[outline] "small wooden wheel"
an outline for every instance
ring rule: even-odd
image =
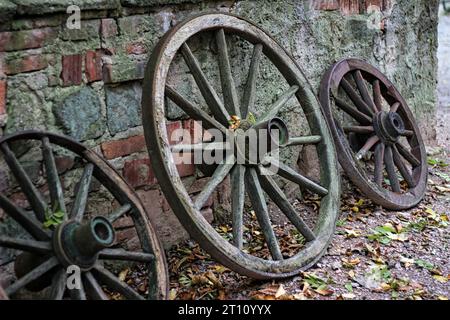
[[[422,138],[415,120],[406,102],[391,82],[380,71],[363,61],[355,59],[346,59],[335,64],[324,76],[320,90],[320,100],[335,141],[340,163],[353,183],[366,195],[376,203],[388,209],[406,209],[417,205],[423,197],[426,189],[427,177],[427,164],[426,153]]]
[[[110,165],[95,153],[72,139],[51,133],[32,131],[25,131],[0,138],[1,162],[10,168],[10,187],[0,192],[0,206],[5,216],[0,218],[0,239],[1,279],[5,282],[4,290],[11,299],[29,298],[46,299],[105,299],[114,298],[139,299],[163,299],[167,296],[168,284],[167,268],[164,253],[153,228],[136,194]],[[129,219],[130,231],[138,236],[131,250],[128,245],[117,241],[118,232],[114,226],[123,219]],[[115,273],[124,270],[139,270],[143,274],[141,287],[148,287],[148,293],[131,286],[119,278]],[[93,188],[111,205],[111,212],[105,207],[91,206],[89,192]],[[63,156],[74,159],[73,166],[58,171],[56,163]],[[32,171],[29,166],[30,160],[39,164],[39,169]],[[24,152],[32,152],[32,156],[25,160]],[[43,160],[43,171],[40,167],[38,158]],[[62,186],[63,182],[70,190],[65,191]],[[102,213],[93,210],[105,210]]]
[[[227,14],[209,13],[196,16],[177,25],[162,38],[150,59],[146,72],[143,90],[143,124],[148,148],[154,169],[162,189],[174,212],[187,230],[215,259],[241,274],[260,279],[277,278],[291,276],[312,265],[322,256],[333,233],[339,206],[340,183],[332,140],[314,93],[298,66],[280,45],[266,33],[253,24],[239,17]],[[301,148],[308,144],[317,151],[320,173],[316,181],[299,173],[297,169],[269,157],[263,159],[236,161],[240,156],[247,157],[238,146],[216,166],[212,166],[213,172],[202,191],[192,199],[177,170],[174,153],[181,151],[192,153],[202,148],[222,152],[224,143],[213,142],[171,146],[167,131],[166,98],[172,101],[191,118],[202,123],[205,129],[215,129],[223,135],[224,139],[238,140],[254,127],[269,133],[275,128],[281,131],[280,141],[281,149]],[[231,186],[231,211],[226,222],[232,232],[227,233],[205,219],[200,210],[217,187],[229,177]],[[279,72],[282,83],[285,87],[280,95],[271,96],[272,102],[265,109],[255,103],[257,87],[269,80],[260,76],[264,60]],[[287,126],[282,119],[277,117],[290,99],[297,101],[297,111],[304,113],[309,132],[303,136],[289,137]],[[230,60],[232,42],[237,42],[235,54],[245,47],[251,48],[246,56],[250,68],[241,100],[231,71],[233,66]],[[197,103],[192,102],[196,93],[194,89],[182,95],[177,87],[170,83],[168,77],[171,66],[179,63],[189,70],[203,99]],[[218,65],[221,89],[214,85],[205,74],[197,57],[210,55],[205,46],[199,46],[201,36],[209,36],[213,45],[213,59]],[[297,210],[302,203],[290,201],[280,186],[281,181],[304,189],[305,197],[303,203],[311,195],[309,210]],[[273,220],[276,209],[289,220],[285,226],[274,226]],[[285,247],[281,247],[278,235],[292,227],[292,235]],[[263,174],[268,163],[273,164],[278,174],[274,176]],[[257,247],[253,246],[258,235],[263,235],[264,244]],[[254,121],[246,120],[253,113],[260,115]],[[259,225],[258,230],[248,224],[250,220]],[[290,246],[298,248],[292,252],[285,249]],[[205,176],[197,169],[197,177]],[[296,121],[293,129],[300,127]],[[294,239],[296,234],[299,242]]]

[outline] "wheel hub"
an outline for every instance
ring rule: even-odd
[[[380,139],[386,144],[392,144],[398,141],[399,137],[405,132],[405,126],[403,121],[399,114],[395,112],[385,112],[383,111],[378,113],[374,116],[373,123],[375,132]]]
[[[271,119],[257,123],[246,131],[241,130],[237,130],[235,136],[235,155],[238,163],[244,163],[250,165],[259,165],[267,154],[275,150],[289,141],[289,133],[286,124],[282,119],[276,117]]]
[[[70,220],[58,226],[54,233],[53,243],[55,254],[64,266],[76,265],[85,271],[91,269],[97,260],[100,251],[113,245],[115,241],[115,232],[110,222],[105,217],[97,216],[84,223],[80,223],[74,220]]]

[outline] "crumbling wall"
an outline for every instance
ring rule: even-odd
[[[357,57],[365,59],[377,66],[389,76],[398,87],[414,112],[427,139],[434,140],[434,114],[436,99],[437,0],[340,0],[304,1],[298,0],[220,1],[170,0],[42,0],[1,0],[0,6],[0,134],[6,134],[25,129],[44,129],[69,135],[95,149],[114,165],[137,191],[146,205],[149,214],[156,223],[166,245],[170,245],[185,237],[186,233],[175,219],[159,189],[148,158],[142,133],[140,103],[145,64],[156,42],[174,24],[195,13],[202,11],[215,11],[232,12],[248,18],[265,29],[288,50],[299,64],[316,90],[323,74],[332,63],[344,57]],[[192,128],[192,122],[182,117],[173,105],[169,105],[169,131],[179,128]],[[81,9],[81,28],[73,30],[67,27],[67,6],[75,4]],[[221,199],[218,193],[208,203],[204,213],[211,219],[214,207],[227,200]],[[266,93],[267,98],[279,92],[277,80],[269,74],[264,78],[272,85]],[[180,174],[187,179],[194,173],[193,165],[179,165]],[[3,167],[0,171],[0,190],[8,188],[9,178]],[[244,70],[238,62],[232,67],[236,78],[245,78]],[[293,117],[298,106],[288,106],[283,115],[287,118]],[[193,87],[184,83],[178,87],[188,93]],[[58,163],[67,166],[72,159],[63,159]],[[198,192],[201,184],[197,184],[189,191]],[[41,170],[41,165],[37,159],[35,170]]]

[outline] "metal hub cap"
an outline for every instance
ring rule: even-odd
[[[73,265],[77,265],[83,270],[88,270],[93,267],[98,257],[98,253],[103,249],[107,248],[113,245],[115,238],[115,232],[111,224],[106,218],[98,216],[82,224],[73,220],[68,221],[58,226],[53,238],[53,244],[56,255],[62,264],[66,266]]]
[[[270,153],[276,150],[287,143],[289,140],[289,132],[285,122],[281,119],[276,117],[269,120],[259,122],[246,131],[241,130],[237,130],[235,136],[235,156],[238,163],[250,165],[256,165],[261,164],[265,157]]]
[[[383,111],[378,113],[374,116],[373,123],[374,129],[377,136],[386,144],[391,144],[397,142],[402,135],[404,134],[405,130],[405,125],[402,119],[398,113],[394,112],[387,112]]]

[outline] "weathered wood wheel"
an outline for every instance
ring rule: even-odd
[[[167,268],[163,249],[137,195],[111,166],[94,152],[69,138],[51,133],[35,131],[25,131],[0,138],[1,161],[11,170],[11,186],[0,193],[0,207],[5,215],[0,220],[0,253],[9,257],[0,268],[1,280],[9,274],[4,290],[11,299],[29,298],[46,299],[108,299],[112,297],[131,299],[163,299],[167,296],[168,284]],[[43,164],[38,176],[32,178],[18,154],[27,146],[41,153]],[[148,284],[148,295],[127,284],[116,275],[118,268],[138,269],[143,272],[142,281]],[[139,243],[134,245],[132,249],[116,240],[116,223],[122,219],[130,219]],[[110,212],[98,213],[99,208],[95,206],[90,207],[89,194],[93,187],[117,207]],[[66,173],[57,171],[56,154],[74,156],[75,167]],[[62,186],[70,172],[79,174],[74,177],[73,197]],[[73,273],[76,278],[72,279],[80,288],[68,287],[66,283],[74,270],[80,270]],[[21,196],[21,201],[7,197],[8,193]],[[40,156],[33,153],[33,159]],[[70,273],[68,268],[74,268]]]
[[[340,163],[353,183],[366,195],[376,203],[388,209],[406,209],[417,205],[423,197],[426,189],[427,177],[427,164],[426,153],[423,141],[414,117],[406,102],[392,83],[377,69],[361,60],[355,59],[345,59],[335,64],[324,76],[320,90],[320,100],[335,141]]]
[[[153,167],[162,189],[174,212],[193,238],[218,261],[241,274],[260,279],[279,278],[293,275],[315,263],[325,251],[333,233],[339,206],[340,186],[334,147],[316,97],[301,70],[284,49],[266,33],[250,22],[234,15],[214,13],[208,13],[193,17],[175,26],[160,40],[147,66],[143,90],[143,122],[146,140]],[[250,128],[277,128],[284,132],[282,148],[309,145],[315,146],[318,155],[319,181],[314,181],[287,165],[269,158],[261,159],[255,162],[235,162],[239,155],[239,146],[213,170],[211,178],[195,199],[191,198],[177,170],[173,155],[178,151],[191,152],[200,149],[223,150],[217,142],[171,147],[167,131],[166,98],[170,99],[191,118],[202,123],[203,127],[209,129],[214,128],[230,139],[238,140],[246,133],[245,126],[230,125],[230,120],[246,119],[249,113],[255,109],[256,84],[265,81],[257,78],[263,57],[278,70],[286,84],[286,91],[278,97],[265,114],[257,119]],[[233,233],[228,237],[221,233],[203,217],[200,210],[219,184],[227,178],[231,180],[231,213],[228,221]],[[217,48],[215,59],[218,63],[223,101],[204,73],[188,42],[197,36],[207,33],[211,36]],[[250,67],[242,99],[239,98],[232,74],[228,43],[231,37],[236,37],[250,46]],[[298,186],[317,197],[315,222],[307,224],[275,180],[280,177]],[[176,56],[188,67],[206,104],[198,105],[191,102],[192,94],[182,96],[176,88],[167,83],[170,67]],[[292,255],[283,252],[272,223],[270,209],[272,205],[278,208],[306,243]],[[299,103],[305,115],[310,132],[307,136],[289,138],[285,123],[275,116],[291,98]],[[252,208],[264,238],[268,254],[261,257],[245,248],[244,237],[249,245],[254,239],[254,234],[244,236],[245,206]],[[275,166],[278,176],[263,175],[268,161]]]

